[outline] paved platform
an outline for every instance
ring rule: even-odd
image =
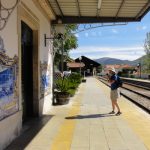
[[[28,150],[150,150],[150,115],[145,112],[139,108],[123,97],[118,100],[121,110],[123,114],[120,116],[111,115],[107,114],[111,111],[111,105],[109,97],[109,88],[95,78],[87,78],[87,82],[81,84],[75,96],[73,97],[68,105],[60,106],[56,106],[52,107],[51,111],[46,115],[52,115],[53,117],[49,120],[46,123],[38,132],[30,142],[23,147],[18,145],[12,145],[6,150],[19,150],[23,149]]]

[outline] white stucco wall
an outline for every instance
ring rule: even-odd
[[[1,150],[7,146],[14,138],[18,136],[21,130],[22,122],[22,113],[23,112],[19,111],[14,114],[8,117],[3,119],[4,120],[0,120],[0,150]],[[2,37],[4,44],[4,48],[6,51],[6,55],[7,55],[11,58],[13,58],[15,54],[16,55],[18,56],[18,42],[17,25],[17,9],[15,9],[12,13],[5,27],[1,32],[0,30],[0,36]],[[19,109],[21,109],[20,107]]]
[[[39,36],[39,41],[38,45],[39,49],[39,63],[40,61],[42,62],[46,61],[49,67],[49,72],[51,84],[50,86],[51,86],[50,90],[52,90],[52,64],[51,55],[48,43],[46,48],[44,45],[44,34],[46,34],[48,38],[50,35],[50,20],[47,19],[40,11],[35,5],[32,0],[21,0],[31,11],[38,19],[39,21],[39,32],[38,30]],[[15,137],[19,135],[21,129],[22,123],[22,110],[21,106],[22,102],[21,101],[21,97],[19,97],[19,101],[20,105],[19,110],[18,112],[0,121],[0,150],[1,150],[9,144]],[[1,31],[0,32],[0,36],[3,38],[5,46],[6,54],[11,57],[15,55],[19,56],[19,48],[18,23],[17,24],[18,15],[17,8],[15,8],[9,19],[5,28]],[[52,96],[52,91],[49,91],[50,94],[39,99],[39,113],[40,115],[45,113],[50,110],[51,105],[52,101],[51,102]],[[19,69],[20,71],[20,67],[19,65]]]
[[[8,20],[8,21],[5,27],[1,32],[0,30],[0,36],[3,38],[5,47],[6,53],[7,54],[11,57],[13,57],[16,53],[18,56],[18,42],[17,27],[17,9],[15,9],[12,13]]]
[[[48,61],[50,57],[48,53],[49,49],[49,42],[47,42],[47,46],[45,48],[44,43],[44,34],[46,34],[48,38],[49,36],[50,38],[50,28],[51,28],[50,24],[50,20],[47,19],[39,10],[34,4],[35,3],[31,0],[22,0],[25,5],[30,9],[39,20],[40,25],[39,38],[39,42],[40,56],[40,60],[43,61],[47,60]]]
[[[12,142],[12,140],[16,138],[20,133],[22,125],[21,120],[22,122],[22,112],[20,111],[18,112],[13,115],[12,115],[9,117],[1,121],[0,122],[0,150],[2,150]]]
[[[52,57],[50,51],[51,53],[51,49],[53,47],[48,45],[51,43],[47,40],[47,45],[45,48],[44,41],[44,34],[46,34],[48,38],[49,37],[51,36],[50,33],[51,28],[50,24],[50,20],[47,19],[39,10],[35,5],[33,1],[31,0],[22,0],[25,5],[30,9],[39,20],[40,29],[39,30],[39,48],[40,60],[42,64],[45,60],[47,62],[50,67],[50,74],[51,78],[50,76],[51,84],[51,91],[52,89]],[[39,109],[40,114],[46,113],[46,112],[50,110],[50,108],[52,101],[51,102],[52,96],[52,90],[49,95],[48,95],[43,98],[41,98],[39,104],[40,104],[39,107],[40,111]],[[50,98],[47,98],[48,97]]]

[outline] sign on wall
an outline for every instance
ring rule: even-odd
[[[18,58],[19,57],[15,56],[12,58],[6,55],[4,47],[3,39],[0,36],[0,120],[18,111],[19,107],[18,96],[18,79],[17,81],[18,73]]]

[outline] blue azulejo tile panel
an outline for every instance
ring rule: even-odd
[[[16,55],[12,58],[9,57],[6,53],[6,51],[4,47],[4,43],[2,37],[0,37],[0,120],[4,119],[4,118],[13,114],[18,111],[19,107],[18,94],[18,58]]]

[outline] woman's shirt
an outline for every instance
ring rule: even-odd
[[[111,90],[114,90],[118,88],[117,81],[117,77],[114,73],[114,76],[113,74],[110,78],[111,83],[112,81],[111,85],[110,86]],[[112,82],[113,80],[115,82]]]

